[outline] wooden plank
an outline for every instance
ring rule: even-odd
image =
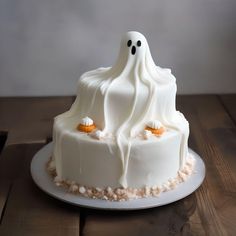
[[[196,207],[196,203],[194,195],[191,195],[182,201],[175,202],[175,203],[160,207],[156,208],[149,209],[136,211],[113,212],[109,211],[104,211],[88,210],[85,212],[86,216],[85,220],[86,219],[83,232],[83,235],[90,236],[98,235],[96,236],[113,235],[117,236],[119,235],[123,236],[124,235],[145,235],[179,235],[188,218],[188,215],[192,213]]]
[[[3,217],[5,208],[9,193],[11,185],[11,182],[9,181],[0,179],[0,224]]]
[[[39,235],[49,236],[53,235],[57,236],[58,235],[64,236],[69,235],[79,235],[80,223],[80,216],[78,208],[73,206],[68,205],[47,195],[37,188],[30,178],[23,178],[15,181],[9,197],[0,229],[0,235],[20,235],[24,236]]]
[[[223,105],[229,114],[230,116],[233,120],[236,125],[236,94],[231,94],[229,95],[220,95],[219,97],[221,101],[223,104]]]
[[[199,96],[183,96],[179,98],[179,109],[184,113],[190,124],[190,143],[193,148],[197,150],[200,154],[203,153],[203,158],[207,161],[214,164],[210,169],[214,169],[221,178],[219,181],[222,182],[221,188],[232,192],[235,186],[236,174],[235,172],[236,168],[236,161],[235,157],[236,151],[236,127],[231,118],[220,103],[217,97],[212,95]]]
[[[33,145],[12,145],[5,147],[5,148],[0,157],[0,217],[1,215],[0,220],[1,221],[4,215],[5,206],[6,206],[9,195],[9,192],[13,183],[18,177],[22,176],[26,176],[30,177],[29,171],[29,167],[31,159],[35,152],[43,146],[43,144],[35,144]]]
[[[2,150],[4,147],[7,137],[7,132],[5,131],[0,131],[0,155],[2,151]]]
[[[8,199],[5,199],[5,209],[0,228],[0,235],[75,235],[79,235],[80,225],[80,213],[78,207],[71,206],[57,200],[49,196],[43,192],[34,184],[30,175],[30,163],[34,153],[44,144],[24,144],[20,145],[11,145],[5,148],[2,154],[2,158],[0,160],[0,180],[10,180],[12,187]]]
[[[0,179],[4,180],[8,180],[12,182],[18,178],[22,177],[26,177],[30,178],[30,163],[33,156],[37,151],[45,145],[45,143],[36,143],[34,144],[26,144],[12,145],[6,146],[1,155],[0,162]]]
[[[236,184],[235,179],[236,162],[235,157],[235,126],[216,96],[183,96],[178,99],[179,108],[186,116],[190,123],[191,129],[190,146],[202,156],[206,164],[207,172],[206,178],[202,186],[192,195],[176,203],[161,207],[152,209],[133,212],[104,212],[92,210],[85,211],[85,222],[83,230],[83,235],[155,235],[159,232],[164,235],[236,235],[236,229],[235,220],[236,204],[235,189]]]
[[[71,95],[70,97],[52,97],[30,98],[0,98],[0,130],[4,130],[9,132],[7,143],[8,144],[31,143],[36,142],[45,141],[47,137],[51,137],[52,131],[53,118],[57,115],[69,109],[70,106],[74,99]]]
[[[235,158],[236,150],[236,128],[233,122],[216,96],[183,96],[178,99],[179,109],[183,112],[190,123],[191,130],[190,145],[192,147],[201,155],[205,162],[207,170],[206,178],[201,188],[196,192],[197,208],[194,214],[189,219],[188,225],[192,233],[196,227],[195,222],[200,222],[202,227],[207,235],[235,235],[236,231],[235,219],[236,205],[236,162]]]

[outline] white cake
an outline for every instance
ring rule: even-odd
[[[192,169],[192,160],[188,153],[188,147],[189,125],[183,114],[176,110],[175,104],[176,92],[176,80],[170,70],[156,66],[151,56],[148,44],[144,36],[137,32],[127,32],[122,39],[119,56],[117,61],[113,67],[98,69],[84,73],[78,81],[77,97],[70,110],[56,117],[54,122],[53,133],[53,155],[49,165],[50,170],[55,170],[55,182],[59,185],[68,186],[70,191],[86,196],[114,200],[118,200],[157,195],[161,192],[173,188],[190,174]]]

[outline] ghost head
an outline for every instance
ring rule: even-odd
[[[120,51],[117,61],[111,70],[113,77],[125,76],[130,77],[135,77],[129,75],[136,75],[140,78],[144,77],[150,80],[157,82],[163,83],[170,82],[174,77],[171,73],[169,69],[164,69],[156,66],[151,55],[149,47],[146,39],[140,32],[130,31],[125,34],[122,38],[121,42]]]
[[[123,69],[126,67],[130,67],[125,70],[131,69],[132,71],[134,64],[138,63],[143,59],[145,58],[147,53],[150,54],[149,49],[147,42],[145,38],[141,33],[133,31],[130,31],[125,34],[122,38],[121,42],[120,51],[117,62],[113,67]]]
[[[128,50],[131,55],[139,57],[140,55],[146,53],[144,52],[148,49],[148,45],[147,42],[145,38],[142,34],[137,32],[131,31],[132,32],[128,32],[123,36],[121,44],[122,50]]]

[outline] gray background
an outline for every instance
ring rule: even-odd
[[[203,93],[231,93],[236,92],[236,80],[235,76],[236,60],[236,0],[230,0],[164,0],[134,1],[129,0],[111,1],[106,0],[96,1],[88,0],[84,1],[68,0],[0,0],[0,96],[24,96],[67,95],[76,94],[76,81],[83,72],[102,66],[111,66],[117,57],[121,35],[127,31],[132,30],[139,31],[145,35],[149,43],[154,60],[158,65],[171,68],[173,73],[177,77],[178,92],[182,94]]]

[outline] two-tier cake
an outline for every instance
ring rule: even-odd
[[[131,31],[125,34],[121,41],[120,53],[114,67],[100,68],[84,73],[78,81],[77,97],[70,110],[56,117],[54,122],[53,133],[53,155],[48,164],[48,169],[54,176],[55,184],[68,187],[69,191],[78,194],[88,197],[110,200],[123,200],[151,196],[158,196],[161,192],[175,188],[177,184],[183,181],[191,174],[193,167],[193,160],[188,152],[189,125],[183,114],[176,110],[175,104],[176,92],[176,80],[170,70],[156,66],[152,58],[147,41],[141,33]]]

